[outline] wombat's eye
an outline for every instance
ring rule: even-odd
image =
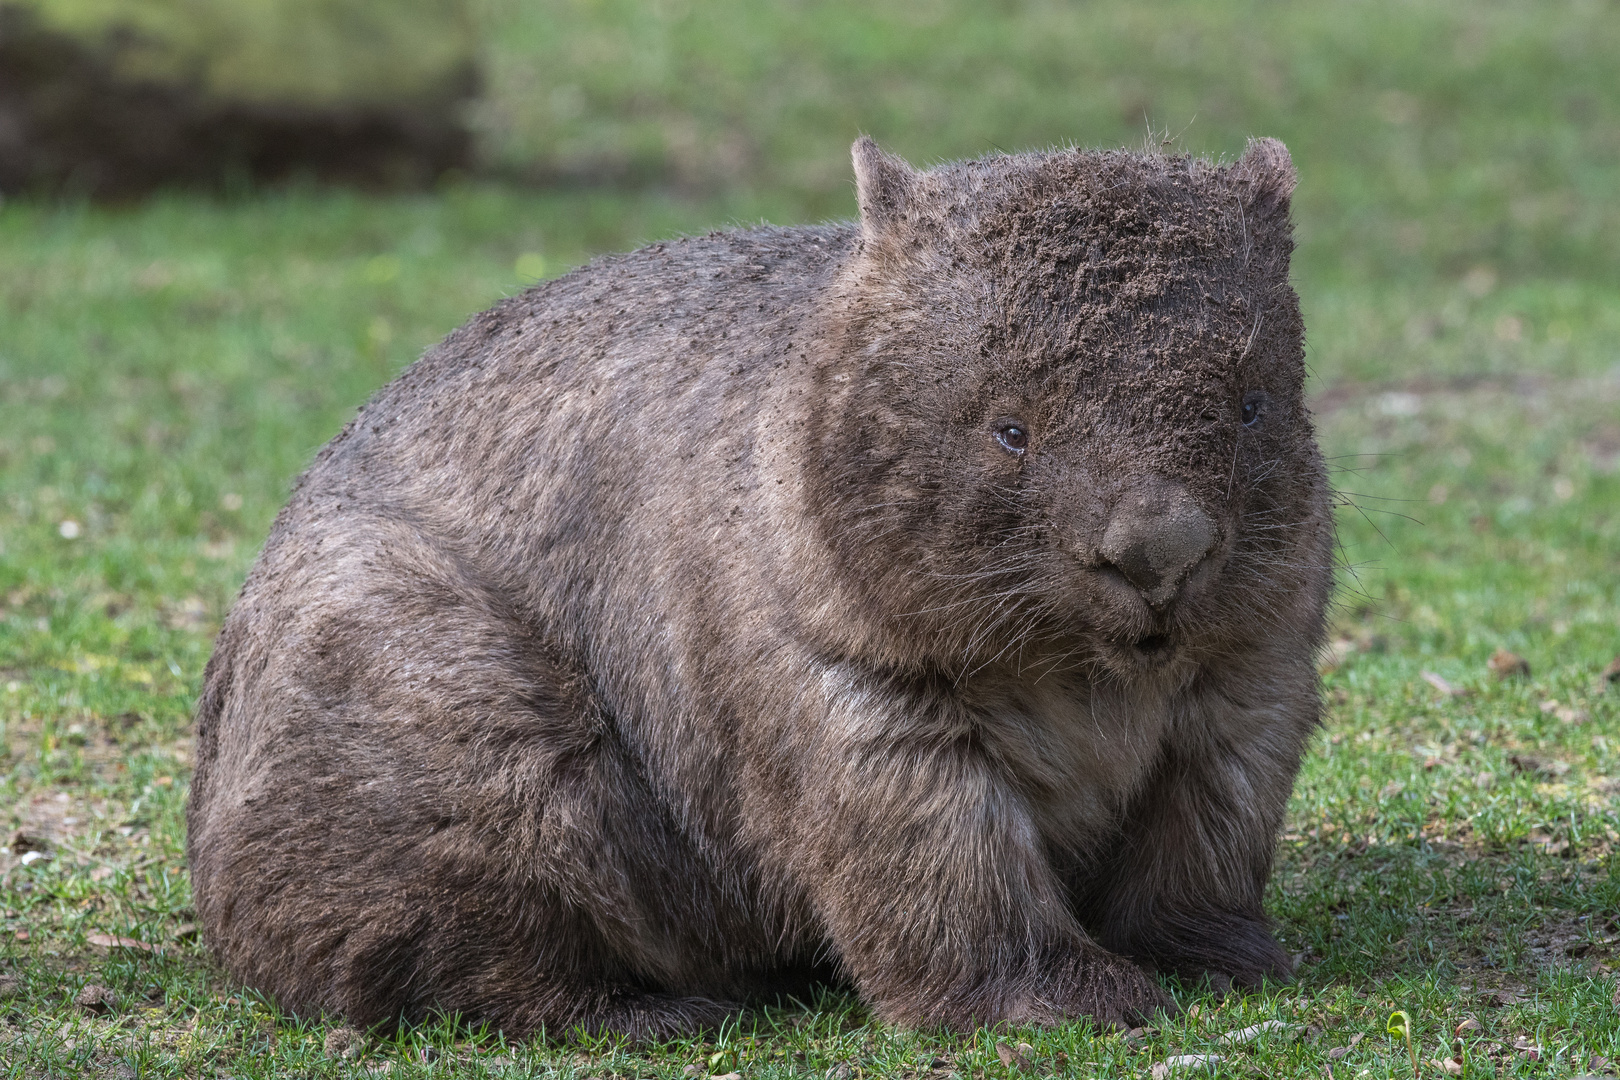
[[[1021,455],[1028,446],[1028,436],[1027,429],[1020,421],[1012,420],[1000,420],[995,427],[995,435],[998,442],[1007,450]]]
[[[1244,427],[1253,427],[1259,422],[1265,410],[1267,399],[1265,394],[1258,391],[1251,391],[1244,396],[1241,417]]]

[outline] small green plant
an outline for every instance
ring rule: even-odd
[[[1417,1055],[1411,1032],[1411,1020],[1409,1014],[1402,1010],[1398,1010],[1390,1015],[1387,1027],[1388,1033],[1403,1037],[1407,1047],[1413,1068],[1414,1080],[1421,1080]]]

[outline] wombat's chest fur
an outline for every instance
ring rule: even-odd
[[[1237,165],[1080,152],[1002,158],[917,173],[863,141],[856,146],[861,226],[756,230],[664,244],[588,267],[479,315],[376,397],[305,475],[222,631],[199,711],[199,760],[189,815],[195,898],[210,943],[231,971],[292,1007],[341,1010],[362,1023],[452,1009],[521,1032],[582,1027],[655,1036],[718,1022],[750,996],[843,977],[891,1020],[926,1024],[1130,1016],[1166,1000],[1147,970],[1252,980],[1288,974],[1259,906],[1276,828],[1317,709],[1312,658],[1330,577],[1327,490],[1302,399],[1301,329],[1287,274],[1290,167],[1280,145],[1261,141]]]

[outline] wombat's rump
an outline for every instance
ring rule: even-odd
[[[1277,827],[1318,708],[1313,661],[1331,575],[1328,491],[1303,398],[1302,326],[1288,275],[1292,167],[1281,144],[1261,139],[1235,164],[1111,151],[1007,155],[917,172],[864,139],[855,145],[860,224],[757,229],[664,243],[592,264],[477,316],[376,396],[305,474],[227,620],[206,675],[189,817],[196,908],[207,940],[230,972],[294,1010],[335,1010],[362,1024],[445,1009],[520,1033],[588,1028],[656,1036],[717,1022],[742,1001],[824,976],[846,977],[883,1018],[918,1026],[1132,1016],[1166,1000],[1150,970],[1256,981],[1290,972],[1260,906]]]

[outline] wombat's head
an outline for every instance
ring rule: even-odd
[[[833,296],[807,487],[815,517],[843,569],[913,658],[965,670],[989,662],[1067,662],[1129,678],[1280,633],[1314,640],[1330,576],[1328,490],[1303,395],[1303,332],[1296,293],[1289,286],[1291,162],[1281,143],[1257,139],[1233,165],[1152,154],[1068,151],[997,157],[918,172],[864,138],[854,148],[861,215],[861,244]]]

